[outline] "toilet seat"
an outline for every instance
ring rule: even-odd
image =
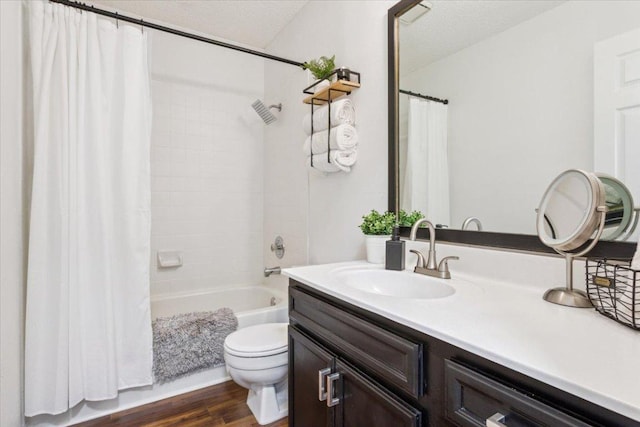
[[[287,329],[288,325],[285,323],[269,323],[265,324],[256,325],[241,329],[228,335],[224,344],[224,350],[230,355],[238,357],[255,358],[272,356],[287,352],[288,346]]]
[[[226,351],[225,356],[225,362],[227,366],[237,370],[254,371],[265,370],[288,365],[288,352],[285,351],[281,353],[264,357],[241,357],[235,356]]]

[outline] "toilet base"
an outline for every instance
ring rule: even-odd
[[[260,425],[268,424],[285,417],[288,415],[288,401],[287,378],[285,380],[276,385],[266,386],[254,386],[248,391],[247,404]]]

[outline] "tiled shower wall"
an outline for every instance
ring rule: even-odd
[[[263,95],[263,61],[246,55],[188,40],[154,33],[152,61],[152,83],[153,119],[151,153],[152,227],[151,250],[151,295],[186,292],[215,287],[254,284],[262,282],[263,202],[263,123],[250,107],[252,102]],[[177,250],[183,253],[184,266],[166,269],[157,267],[158,250]]]

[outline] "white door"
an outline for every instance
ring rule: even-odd
[[[594,44],[594,171],[609,174],[623,181],[632,192],[635,206],[640,205],[640,28]]]

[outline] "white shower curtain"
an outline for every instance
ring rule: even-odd
[[[46,2],[29,1],[29,25],[34,101],[34,169],[29,240],[25,360],[25,415],[59,414],[83,400],[102,400],[116,397],[119,389],[152,384],[152,346],[149,293],[150,226],[150,147],[151,105],[147,56],[147,36],[137,27],[119,25],[90,13]]]
[[[448,106],[442,103],[411,97],[409,101],[408,126],[408,144],[404,183],[401,196],[401,205],[407,210],[421,210],[433,224],[450,225],[449,175],[447,130],[448,122]]]

